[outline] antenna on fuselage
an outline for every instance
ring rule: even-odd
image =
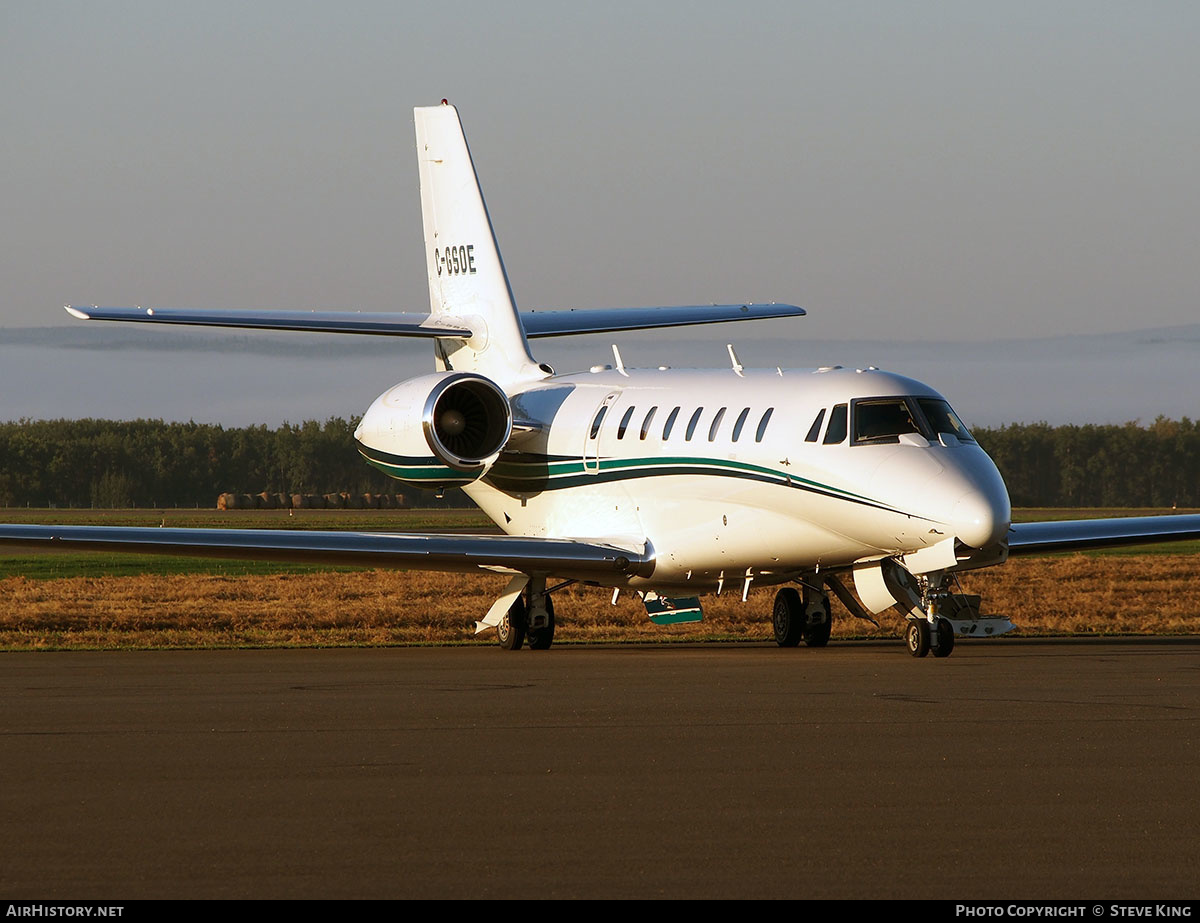
[[[738,376],[742,376],[744,367],[740,362],[732,345],[727,343],[727,347],[732,365],[732,369]]]
[[[625,369],[622,358],[619,352],[618,346],[616,344],[612,344],[612,349],[614,357],[615,365],[616,370],[623,376],[628,377],[628,374]]]

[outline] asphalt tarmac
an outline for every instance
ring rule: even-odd
[[[912,660],[899,644],[853,643],[784,651],[769,645],[580,647],[510,653],[491,648],[0,654],[0,898],[285,897],[863,897],[1153,899],[1196,898],[1200,760],[1200,639],[1172,641],[963,642],[948,660]]]

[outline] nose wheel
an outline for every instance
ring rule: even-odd
[[[905,628],[905,642],[910,654],[914,657],[923,657],[932,652],[935,657],[947,658],[953,650],[955,641],[954,626],[947,619],[937,618],[932,625],[926,618],[910,618]]]
[[[908,620],[905,632],[905,639],[908,650],[913,657],[925,657],[930,651],[930,627],[928,621],[921,619]]]

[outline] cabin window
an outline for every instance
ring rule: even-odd
[[[910,404],[904,397],[856,400],[854,404],[853,445],[898,443],[900,435],[910,433],[921,433],[921,428]]]
[[[929,398],[917,398],[917,402],[934,434],[947,433],[953,435],[963,442],[974,443],[975,441],[965,426],[946,402],[942,400]]]
[[[644,441],[647,437],[654,416],[657,410],[657,406],[654,406],[648,411],[641,427],[639,439]]]
[[[762,442],[769,421],[773,412],[773,408],[768,408],[763,415],[758,425],[755,440],[757,442]]]
[[[685,441],[691,441],[700,418],[703,411],[703,407],[699,407],[692,415],[688,423],[685,434]]]
[[[662,438],[665,442],[668,439],[682,407],[676,406],[671,411],[665,423]]]
[[[805,438],[806,442],[814,443],[818,441],[822,424],[824,420],[825,412],[825,408],[822,408],[817,415]]]
[[[589,439],[596,439],[598,434],[607,410],[607,405],[602,405],[597,412],[592,422],[589,434]]]
[[[847,434],[847,404],[836,404],[831,411],[829,424],[823,441],[825,445],[839,444],[845,441]]]
[[[732,441],[737,442],[750,411],[750,407],[746,407],[739,415],[734,425],[732,436]]]
[[[712,442],[715,441],[716,435],[721,422],[726,411],[726,407],[722,407],[716,413],[710,427],[708,437],[708,441]]]
[[[624,436],[634,412],[635,408],[631,406],[627,409],[620,422],[618,429],[617,438],[622,440]]]

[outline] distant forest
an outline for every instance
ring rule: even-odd
[[[140,420],[128,422],[89,419],[0,423],[0,506],[117,507],[214,507],[221,493],[327,494],[336,492],[404,494],[407,505],[467,505],[460,491],[447,491],[446,502],[437,502],[432,493],[403,486],[362,462],[352,438],[356,420],[333,419],[268,429],[265,425],[230,429],[217,425]],[[1179,421],[1160,418],[1151,424],[1060,426],[1020,424],[973,431],[977,439],[999,466],[1015,506],[1200,507],[1200,425],[1185,417]]]

